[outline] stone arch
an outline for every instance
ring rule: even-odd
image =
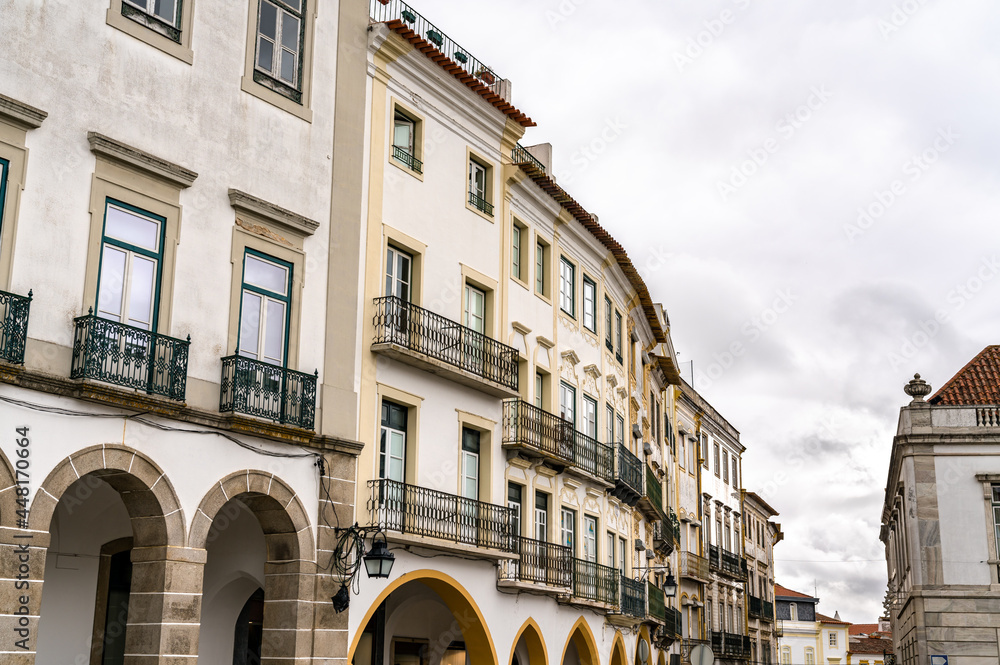
[[[592,631],[585,618],[581,615],[571,628],[564,647],[561,658],[560,663],[564,662],[571,643],[575,645],[580,659],[581,665],[600,665],[600,661],[596,641]]]
[[[517,632],[513,640],[511,647],[511,655],[509,661],[512,665],[515,649],[523,636],[528,652],[530,663],[529,665],[547,665],[549,661],[547,651],[540,627],[533,618],[528,618]]]
[[[102,480],[119,493],[131,518],[135,547],[180,547],[184,545],[185,529],[183,511],[172,484],[160,467],[140,451],[121,444],[98,444],[84,449],[67,457],[57,464],[38,488],[31,503],[29,525],[36,530],[49,531],[56,507],[61,499],[79,500],[79,497],[65,497],[66,491],[73,483],[88,476]]]
[[[15,472],[6,455],[0,449],[0,527],[16,528],[16,505],[17,494],[15,490]]]
[[[348,662],[353,659],[364,629],[378,608],[392,592],[411,582],[421,582],[437,594],[455,617],[464,616],[474,617],[473,621],[460,623],[460,627],[469,657],[469,662],[479,665],[497,665],[498,661],[496,648],[485,618],[478,605],[469,592],[456,579],[436,570],[423,569],[404,574],[385,588],[372,603],[361,620],[356,634],[353,638],[348,656]]]
[[[247,469],[230,474],[211,487],[200,503],[192,519],[188,539],[189,547],[202,549],[206,547],[211,527],[223,506],[231,499],[240,498],[258,518],[265,535],[270,559],[285,561],[316,561],[313,532],[306,512],[296,493],[281,479],[272,473],[257,470]]]
[[[627,653],[625,648],[624,639],[620,631],[616,629],[613,641],[610,660],[610,665],[628,665]]]

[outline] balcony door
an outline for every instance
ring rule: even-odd
[[[597,518],[584,514],[582,539],[583,549],[583,560],[589,563],[587,567],[590,574],[585,576],[583,582],[586,598],[599,598],[598,588],[597,559]]]
[[[395,482],[383,483],[379,494],[380,516],[386,527],[401,531],[406,531],[405,479],[408,408],[383,399],[381,410],[381,424],[378,478]]]
[[[478,544],[480,463],[480,451],[481,435],[479,431],[463,426],[462,431],[461,471],[461,496],[466,501],[461,501],[458,513],[459,519],[458,527],[460,541],[472,544]]]
[[[164,219],[116,201],[108,200],[106,204],[96,313],[99,317],[149,331],[156,329],[164,224]]]
[[[385,282],[385,296],[399,299],[386,304],[387,329],[393,337],[393,341],[408,346],[408,329],[412,318],[408,306],[412,296],[412,255],[390,246],[387,250]]]
[[[485,350],[485,304],[486,296],[485,292],[471,285],[466,284],[464,294],[464,302],[463,323],[467,330],[463,331],[462,349],[463,357],[463,367],[481,376],[486,365]]]

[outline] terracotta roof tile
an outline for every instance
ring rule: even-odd
[[[1000,405],[1000,345],[992,345],[987,347],[974,358],[947,382],[928,400],[932,405]]]
[[[850,626],[850,622],[839,620],[822,614],[817,612],[816,615],[818,621],[823,623],[838,624]]]
[[[878,631],[878,624],[852,624],[849,629],[849,635],[866,635]]]
[[[799,592],[788,589],[775,583],[774,590],[774,596],[791,597],[797,597],[813,599],[813,597]]]
[[[848,649],[849,653],[856,654],[872,654],[893,653],[892,641],[886,639],[864,638],[859,638],[850,641]]]

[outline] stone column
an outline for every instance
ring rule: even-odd
[[[47,550],[50,538],[49,533],[0,526],[0,660],[6,665],[33,665],[35,661],[41,600]]]

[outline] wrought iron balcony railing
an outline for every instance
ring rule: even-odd
[[[680,576],[703,581],[710,581],[710,572],[709,563],[707,559],[695,553],[682,551],[681,550],[679,560]]]
[[[758,597],[749,595],[747,596],[748,606],[748,613],[750,617],[757,618],[761,618],[762,608],[762,600]]]
[[[387,479],[368,480],[370,491],[369,507],[375,524],[388,531],[429,537],[506,552],[514,552],[515,540],[513,532],[514,509]]]
[[[404,23],[418,35],[435,46],[443,54],[463,69],[470,75],[478,79],[494,93],[506,99],[509,95],[502,84],[502,79],[496,72],[471,55],[469,51],[452,40],[441,30],[417,12],[408,4],[399,0],[370,0],[370,17],[373,22],[380,23],[398,20]]]
[[[664,593],[662,589],[647,581],[647,587],[646,591],[648,602],[648,612],[647,616],[654,620],[666,624],[666,611],[667,611]]]
[[[106,319],[93,315],[92,307],[88,315],[75,318],[71,379],[91,379],[181,401],[185,399],[187,368],[190,340],[181,340]]]
[[[728,551],[715,545],[710,545],[709,556],[710,568],[714,571],[727,575],[736,579],[743,580],[747,580],[747,564],[745,558]]]
[[[488,202],[485,198],[481,197],[473,192],[469,192],[469,204],[487,215],[492,217],[494,207],[492,203]]]
[[[614,484],[614,465],[612,447],[601,443],[579,431],[574,431],[574,466],[587,473],[611,484]]]
[[[544,173],[546,170],[543,164],[537,159],[524,147],[518,143],[512,151],[512,159],[514,163],[519,165],[526,164],[538,169]]]
[[[666,608],[665,613],[665,632],[668,637],[672,637],[675,639],[681,636],[682,632],[682,619],[681,612],[674,608]]]
[[[393,158],[402,163],[409,169],[419,174],[422,173],[422,161],[418,159],[404,148],[399,146],[393,145]]]
[[[373,345],[392,344],[441,362],[516,392],[518,388],[518,351],[481,333],[397,297],[380,297],[374,299],[374,323],[375,329]]]
[[[646,584],[641,581],[628,578],[622,574],[620,584],[621,593],[620,604],[620,609],[622,614],[638,618],[645,618],[646,614]]]
[[[643,463],[622,444],[618,442],[617,447],[615,478],[615,487],[612,494],[629,505],[634,506],[643,494]]]
[[[617,569],[594,562],[573,558],[573,596],[579,598],[601,603],[611,606],[617,606],[620,574]]]
[[[645,468],[645,483],[643,493],[638,503],[640,509],[650,520],[667,522],[667,513],[664,507],[663,496],[663,487],[661,481],[649,465],[643,465]],[[671,540],[671,536],[667,535],[664,540]],[[673,542],[671,542],[671,549],[673,546]]]
[[[569,464],[573,463],[574,427],[572,423],[520,399],[504,400],[503,409],[503,445],[522,448]]]
[[[528,582],[556,587],[565,593],[572,588],[573,580],[572,552],[568,547],[520,536],[514,536],[514,553],[519,555],[519,560],[503,560],[498,569],[498,580]]]
[[[748,636],[725,632],[711,631],[711,640],[713,652],[718,656],[725,656],[739,658],[749,658],[750,654],[750,638]]]
[[[655,550],[668,557],[673,551],[675,545],[669,520],[657,519],[652,522],[653,530],[653,545]]]
[[[16,364],[23,364],[30,307],[33,295],[30,289],[27,297],[0,291],[0,361]]]
[[[748,596],[748,612],[751,617],[759,619],[766,622],[774,622],[774,610],[772,602],[753,596]]]
[[[220,402],[220,412],[234,412],[275,421],[310,430],[314,428],[318,370],[312,375],[291,370],[237,355],[222,358],[222,372]]]

